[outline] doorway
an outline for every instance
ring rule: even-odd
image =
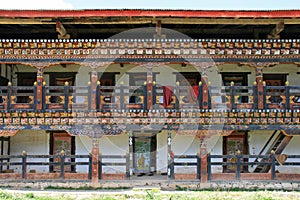
[[[231,134],[231,135],[223,137],[223,155],[237,155],[238,150],[241,154],[247,155],[249,153],[248,148],[248,132],[246,131],[236,131]],[[237,168],[236,169],[236,165],[224,165],[223,170],[226,173],[235,173]],[[224,158],[224,163],[229,162],[236,162],[236,158],[232,158]],[[241,172],[247,172],[249,167],[245,166],[241,166]],[[243,162],[247,162],[249,160],[246,158],[244,158]]]
[[[156,159],[157,143],[157,139],[156,134],[150,133],[135,133],[133,137],[133,171],[134,175],[141,176],[146,175],[151,176],[152,174],[153,176],[156,171]]]
[[[74,155],[75,153],[75,137],[71,135],[64,131],[51,131],[50,134],[50,155],[60,155],[62,150],[63,150],[66,156]],[[64,170],[66,171],[64,172],[74,172],[76,168],[72,165],[66,165]],[[50,166],[50,171],[53,172],[59,172],[60,170],[60,165],[56,165],[54,166]],[[51,159],[51,162],[60,162],[60,158],[59,156],[56,158]],[[66,157],[65,162],[73,162],[76,160],[72,159]]]

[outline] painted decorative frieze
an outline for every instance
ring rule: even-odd
[[[296,39],[291,40],[273,40],[269,39],[265,40],[225,39],[197,39],[199,40],[188,39],[115,39],[100,40],[96,39],[42,39],[38,40],[26,39],[2,39],[0,42],[0,59],[22,60],[39,59],[58,59],[73,62],[77,59],[94,59],[105,58],[109,59],[124,58],[142,59],[157,58],[168,58],[172,59],[179,58],[195,59],[204,58],[241,59],[249,58],[256,59],[265,59],[271,60],[278,58],[285,58],[294,59],[296,63],[299,58],[300,40]],[[265,62],[264,60],[260,62]]]

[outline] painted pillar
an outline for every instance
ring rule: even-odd
[[[44,102],[43,101],[43,92],[44,76],[43,78],[44,68],[42,67],[38,67],[37,70],[37,77],[35,87],[36,85],[36,109],[38,110],[42,110],[43,106],[42,106]]]
[[[98,179],[99,175],[98,171],[99,163],[99,138],[93,138],[92,143],[92,183],[98,183],[99,177]]]
[[[207,148],[205,143],[205,139],[208,133],[208,131],[206,130],[204,131],[199,131],[199,135],[198,136],[200,141],[199,146],[200,144],[200,156],[201,160],[200,165],[201,173],[200,171],[201,177],[200,181],[203,182],[207,182],[208,180],[208,165],[207,161],[208,155]]]
[[[264,109],[264,101],[263,94],[264,96],[263,87],[263,76],[262,71],[263,67],[256,67],[256,77],[257,91],[258,107],[258,109]]]
[[[202,67],[201,70],[201,74],[202,90],[202,103],[203,109],[209,109],[209,95],[208,80],[207,69],[206,67]]]
[[[148,101],[147,105],[147,109],[151,109],[152,107],[156,102],[153,102],[153,75],[152,66],[147,66],[147,103]]]
[[[92,69],[91,73],[90,90],[90,105],[91,105],[90,109],[92,110],[96,110],[96,96],[97,84],[98,80],[97,67],[93,67],[90,69]]]

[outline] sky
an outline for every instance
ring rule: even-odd
[[[144,0],[0,0],[1,4],[0,9],[69,9],[122,9],[126,8],[131,9],[183,9],[206,10],[279,10],[296,9],[300,9],[300,0],[148,0],[150,1]]]

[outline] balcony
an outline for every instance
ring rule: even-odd
[[[123,85],[115,86],[105,86],[97,85],[93,90],[91,85],[85,86],[70,86],[66,83],[64,86],[48,86],[44,85],[24,86],[1,86],[0,110],[4,112],[27,111],[39,112],[60,111],[66,112],[77,111],[88,111],[107,112],[124,111],[143,112],[151,110],[167,110],[174,112],[205,110],[243,111],[244,110],[299,110],[300,106],[300,86],[263,86],[262,94],[258,90],[257,85],[249,86],[235,86],[235,85],[219,87],[208,85],[208,92],[204,91],[204,87],[201,83],[197,86],[180,86],[176,83],[175,86],[160,86],[153,84],[151,86],[151,91],[147,91],[148,86],[127,86]],[[263,107],[259,108],[259,103],[263,102]]]

